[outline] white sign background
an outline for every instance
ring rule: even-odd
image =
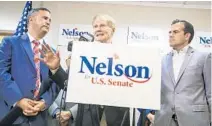
[[[168,41],[168,30],[169,29],[165,30],[158,28],[139,27],[138,27],[133,26],[129,27],[129,32],[128,43],[129,45],[142,46],[148,45],[149,46],[153,46],[157,47],[161,49],[161,53],[164,54],[165,54],[170,51],[170,49]]]
[[[211,36],[212,38],[211,32],[207,32],[197,31],[197,33],[196,31],[193,39],[191,43],[191,46],[198,50],[202,52],[212,52],[212,49],[211,51],[212,47],[211,47],[212,45],[212,44],[204,44],[202,43],[201,45],[200,41],[200,37],[206,37],[208,40]]]
[[[74,24],[73,25],[71,24],[60,24],[59,33],[59,43],[57,44],[62,45],[66,45],[67,47],[68,43],[69,42],[74,40],[78,40],[79,39],[79,35],[75,36],[77,35],[73,36],[73,34],[71,35],[65,35],[67,34],[61,35],[65,32],[63,31],[65,28],[66,33],[67,31],[71,32],[75,32],[76,35],[76,32],[87,32],[92,34],[93,33],[92,30],[92,26],[90,25]]]
[[[157,110],[160,109],[160,93],[161,85],[160,87],[161,79],[161,57],[158,52],[158,49],[152,47],[146,48],[148,47],[138,47],[125,45],[123,46],[111,44],[89,43],[82,42],[74,43],[72,54],[72,59],[70,71],[66,101],[69,102],[81,103],[107,105],[112,106],[129,107],[142,108],[153,109]],[[96,75],[98,74],[93,75],[88,72],[88,69],[84,69],[85,74],[79,73],[81,65],[81,60],[80,56],[93,57],[98,57],[96,63],[104,62],[107,66],[107,57],[113,57],[114,55],[119,57],[118,59],[113,58],[113,65],[122,63],[125,67],[126,65],[143,66],[149,66],[152,76],[150,80],[145,83],[138,83],[133,82],[133,87],[123,87],[110,85],[92,84],[90,79],[93,77],[105,78],[104,79],[107,84],[107,79],[112,79],[117,81],[132,82],[124,76],[119,77],[103,75]],[[89,60],[90,63],[93,60]]]

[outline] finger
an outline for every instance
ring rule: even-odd
[[[61,58],[60,57],[60,55],[58,49],[56,52],[57,57]]]
[[[35,104],[34,109],[35,109],[39,111],[41,111],[42,107],[42,105],[40,103],[36,105]]]
[[[56,117],[59,121],[60,116],[58,113],[56,116]]]
[[[30,105],[33,106],[34,104],[33,100],[27,98],[23,98],[25,99],[21,99],[26,103],[28,104],[26,105]]]
[[[66,120],[61,120],[61,123],[64,123],[65,121]]]
[[[60,112],[56,112],[56,116],[59,115]]]
[[[40,102],[40,101],[33,100],[33,101],[36,105],[41,103]]]
[[[47,43],[45,42],[42,43],[46,46],[47,46]]]
[[[45,57],[45,54],[43,50],[41,49],[39,49],[39,51],[42,57]]]
[[[53,53],[54,53],[53,49],[47,44],[46,46],[50,52],[51,51]]]
[[[44,63],[45,63],[45,60],[42,58],[38,58],[38,60],[39,60]]]
[[[44,55],[47,51],[48,53],[48,51],[47,47],[43,44],[42,45],[42,50],[44,53]]]
[[[28,112],[27,114],[24,110],[23,113],[25,116],[28,116]]]
[[[44,107],[45,109],[45,102],[41,100],[39,101],[33,101],[38,104],[34,107],[38,107],[42,110]]]
[[[60,113],[61,112],[57,112],[56,115],[58,116]]]
[[[59,120],[62,124],[64,121],[65,120],[61,117],[60,116]]]
[[[32,113],[25,113],[23,112],[24,115],[29,116],[35,116],[39,113],[38,112]]]
[[[37,112],[33,112],[35,113],[28,113],[28,116],[35,116],[39,113]]]
[[[33,111],[31,110],[26,109],[22,111],[24,112],[22,113],[24,113],[28,115],[29,113],[33,113]]]
[[[69,119],[65,117],[64,116],[63,120],[66,121]]]
[[[30,101],[27,101],[29,105],[33,106],[32,107],[36,105],[32,100],[28,100]]]
[[[58,119],[58,121],[63,122],[63,120],[60,116],[56,119]]]
[[[29,105],[28,104],[27,109],[34,112],[38,112],[39,110],[39,108],[35,107],[38,105],[33,106]]]

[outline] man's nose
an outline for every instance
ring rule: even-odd
[[[98,25],[96,28],[96,31],[100,31],[101,29],[100,25],[99,27]]]
[[[173,37],[173,33],[171,33],[173,32],[169,33],[169,37]]]
[[[49,27],[50,23],[50,20],[46,20],[46,23]]]

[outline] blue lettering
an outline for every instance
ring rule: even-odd
[[[122,71],[123,65],[119,64],[118,63],[115,67],[115,70],[114,75],[118,76],[122,76],[123,74],[123,69]]]
[[[88,32],[86,32],[80,31],[82,32],[79,31],[75,28],[71,30],[69,29],[62,29],[62,35],[76,36],[80,36],[84,34],[88,34]]]
[[[108,64],[106,64],[102,62],[96,64],[97,57],[91,57],[92,60],[89,61],[91,61],[90,63],[86,56],[80,56],[81,58],[81,67],[79,72],[81,73],[85,73],[84,71],[84,67],[85,65],[91,74],[95,74],[96,71],[96,74],[103,75],[105,74],[111,76],[115,75],[116,76],[122,76],[123,74],[128,77],[145,78],[149,78],[149,72],[150,72],[148,67],[144,66],[140,66],[136,67],[132,65],[128,65],[124,67],[122,64],[117,64],[113,65],[113,58],[107,58],[108,60]],[[113,68],[114,65],[114,70]]]
[[[79,32],[79,36],[83,35],[84,33],[83,32]]]
[[[136,68],[134,66],[130,65],[128,65],[125,69],[125,75],[128,77],[134,77],[136,74]],[[130,74],[130,70],[131,70],[131,76]],[[131,69],[130,69],[130,68],[131,68]]]
[[[76,32],[74,28],[72,34],[73,36],[77,36],[75,35],[77,31]]]
[[[93,65],[89,63],[88,59],[84,56],[80,56],[82,60],[81,64],[81,68],[79,72],[82,73],[84,73],[83,69],[82,71],[83,67],[83,63],[84,63],[92,74],[94,74],[95,60],[96,62],[97,57],[92,57],[93,61]]]
[[[114,58],[108,58],[109,61],[108,66],[108,70],[106,75],[108,75],[112,76],[113,75],[112,72],[113,59]]]
[[[106,74],[104,73],[106,72],[103,72],[99,69],[104,68],[106,68],[106,64],[102,63],[99,63],[96,67],[96,72],[100,75]]]
[[[138,68],[137,66],[138,72],[137,78],[144,78],[149,78],[149,68],[147,67],[143,67],[139,66]],[[143,69],[145,70],[144,74],[145,72],[145,76],[144,77],[142,76],[143,74],[142,75]]]
[[[67,29],[63,29],[62,35],[65,35],[63,34],[68,35],[69,35],[69,29],[65,30]]]
[[[200,37],[200,44],[212,44],[212,37],[209,38],[205,37]]]

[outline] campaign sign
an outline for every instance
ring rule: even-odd
[[[96,42],[92,43],[80,42],[76,42],[73,46],[69,77],[67,92],[67,96],[66,101],[71,102],[89,104],[95,104],[113,106],[127,107],[140,108],[153,109],[157,110],[160,109],[161,80],[161,57],[158,48],[149,46],[141,47],[143,46],[137,46],[110,44],[105,44]]]

